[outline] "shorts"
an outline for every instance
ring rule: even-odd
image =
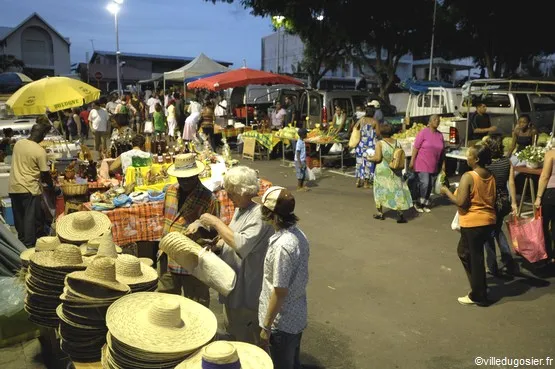
[[[297,163],[295,163],[296,173],[296,178],[299,180],[305,180],[306,176],[306,164],[302,165],[300,165]]]

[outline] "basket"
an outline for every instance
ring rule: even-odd
[[[87,183],[83,184],[69,183],[65,183],[60,186],[65,196],[71,196],[84,195],[87,193],[88,189],[88,185]]]

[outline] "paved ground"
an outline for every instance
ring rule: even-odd
[[[356,189],[353,179],[335,175],[328,175],[318,181],[311,192],[297,194],[297,215],[301,218],[300,226],[309,238],[311,245],[309,296],[309,325],[303,337],[302,358],[307,369],[365,369],[369,368],[446,369],[476,368],[475,357],[555,358],[555,320],[552,313],[555,308],[554,278],[501,280],[489,279],[491,297],[499,301],[489,308],[465,307],[458,304],[456,298],[468,293],[468,283],[456,254],[458,234],[449,229],[455,209],[444,203],[433,209],[433,213],[413,217],[408,224],[397,224],[392,218],[381,222],[372,218],[374,207],[370,190]],[[252,166],[274,183],[295,189],[294,170],[280,167],[278,161],[255,161]],[[20,358],[21,368],[34,368],[36,364],[25,365]],[[494,365],[485,367],[508,368],[513,366]],[[213,302],[214,312],[222,310]],[[7,353],[0,349],[0,359]],[[4,368],[4,361],[0,360],[0,367]]]

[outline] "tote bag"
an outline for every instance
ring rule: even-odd
[[[524,218],[510,217],[513,218],[506,222],[513,248],[515,252],[525,258],[529,263],[534,263],[548,258],[545,248],[544,237],[542,222],[541,208],[536,211],[533,218]]]
[[[350,137],[349,142],[348,144],[349,148],[355,148],[359,143],[361,139],[360,124],[357,123],[353,129],[353,130]]]

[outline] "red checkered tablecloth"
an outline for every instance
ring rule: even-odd
[[[126,208],[119,208],[107,211],[103,211],[109,218],[112,223],[112,233],[115,244],[122,245],[140,241],[154,241],[158,240],[162,237],[162,233],[164,221],[163,215],[164,201],[159,201],[142,204],[134,204],[130,207]],[[233,204],[225,190],[219,190],[214,193],[220,203],[220,218],[226,225],[231,222],[235,209]],[[273,184],[264,179],[260,179],[260,197]],[[83,205],[87,210],[91,210],[91,203],[87,203]]]

